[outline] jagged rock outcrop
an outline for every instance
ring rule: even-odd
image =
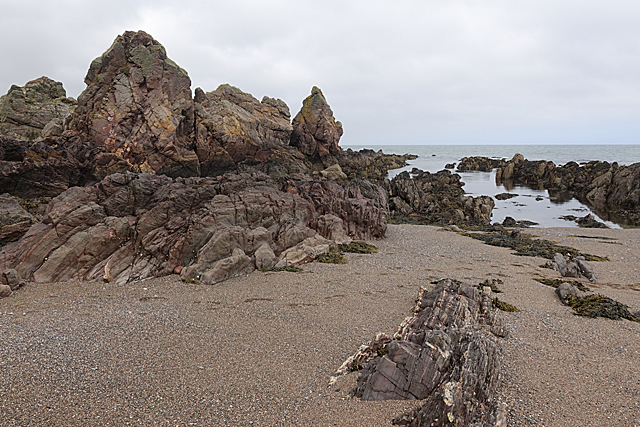
[[[350,178],[363,178],[378,184],[382,183],[387,179],[389,170],[403,167],[407,165],[407,161],[416,159],[417,155],[406,154],[402,155],[390,154],[384,154],[381,150],[377,151],[366,149],[355,151],[349,148],[340,152],[336,156],[339,164],[343,172]]]
[[[431,224],[484,225],[489,223],[491,218],[491,212],[495,204],[492,198],[487,196],[472,197],[464,195],[463,184],[460,180],[460,176],[445,170],[433,174],[413,168],[413,177],[407,172],[402,172],[392,179],[390,183],[390,211],[393,216],[410,219],[418,222]]]
[[[304,154],[313,159],[320,160],[328,157],[337,155],[341,150],[338,144],[343,132],[342,124],[334,119],[333,112],[327,102],[322,92],[319,88],[314,86],[310,95],[303,101],[303,105],[300,111],[295,117],[292,122],[293,130],[291,137],[290,145],[297,148]],[[321,169],[330,165],[336,163],[332,158]]]
[[[273,156],[277,157],[286,154],[293,128],[290,122],[290,112],[288,106],[282,100],[266,97],[260,102],[251,95],[225,83],[212,92],[206,93],[198,87],[195,92],[196,132],[196,151],[200,162],[201,174],[205,176],[213,176],[233,168],[240,163],[252,164],[269,161]],[[299,170],[286,171],[290,173],[308,171],[310,167],[300,161]],[[281,162],[286,163],[287,158],[282,158]]]
[[[548,261],[546,265],[550,268],[557,270],[563,277],[569,277],[580,278],[584,277],[588,279],[592,282],[598,282],[592,266],[587,263],[584,256],[566,257],[559,253],[555,253],[554,258]]]
[[[506,164],[506,160],[500,159],[490,158],[478,156],[471,157],[465,157],[460,160],[457,167],[457,171],[479,171],[490,172],[496,168],[502,167]]]
[[[36,218],[20,206],[18,199],[6,193],[0,196],[0,246],[18,240],[29,229],[32,224],[36,222]]]
[[[521,154],[516,154],[504,167],[497,169],[495,181],[499,184],[510,180],[526,184],[534,188],[545,189],[557,193],[562,193],[571,197],[575,197],[592,208],[596,214],[602,218],[629,225],[640,225],[640,162],[627,166],[620,166],[616,163],[597,161],[588,162],[581,166],[574,162],[570,162],[557,168],[553,162],[545,161],[527,161]]]
[[[357,370],[366,363],[351,394],[364,400],[413,399],[422,400],[421,407],[394,420],[394,425],[427,426],[505,426],[505,409],[495,400],[495,391],[499,381],[500,368],[499,349],[496,337],[506,335],[490,297],[490,287],[481,291],[471,286],[446,279],[439,281],[431,292],[422,287],[412,316],[404,320],[392,340],[381,334],[369,345],[363,346],[357,354],[347,360],[339,371]]]
[[[58,137],[63,131],[63,121],[74,109],[77,103],[73,98],[67,97],[62,83],[44,76],[37,79],[30,81],[23,87],[13,85],[6,94],[0,97],[0,135],[19,140],[34,141],[42,136],[49,137]]]
[[[85,78],[86,88],[78,98],[78,107],[71,117],[67,131],[64,136],[69,141],[86,141],[98,147],[104,146],[108,152],[127,162],[133,170],[175,176],[200,176],[198,159],[193,149],[194,117],[194,107],[190,88],[191,82],[188,73],[167,57],[164,47],[144,31],[128,31],[116,38],[112,45],[104,54],[93,61]]]
[[[72,187],[51,201],[41,222],[34,224],[20,241],[5,246],[0,254],[0,268],[15,268],[21,277],[37,282],[104,279],[124,283],[180,271],[183,278],[212,283],[253,270],[256,265],[256,251],[261,250],[259,264],[264,268],[270,251],[278,257],[284,250],[320,233],[333,238],[342,233],[347,238],[382,237],[386,224],[380,208],[372,201],[359,196],[357,190],[345,189],[333,183],[301,183],[298,187],[303,196],[279,190],[279,184],[261,172],[228,174],[213,178],[172,178],[162,175],[128,173],[111,175],[92,187]],[[330,193],[323,194],[322,189],[330,189]]]

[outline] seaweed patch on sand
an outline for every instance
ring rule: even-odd
[[[556,288],[562,283],[568,283],[573,285],[581,291],[589,293],[590,289],[578,281],[567,280],[559,279],[535,278],[533,279],[538,282],[551,287]]]
[[[554,242],[542,239],[534,239],[528,234],[520,232],[516,230],[510,232],[501,230],[488,233],[480,232],[463,232],[459,234],[480,240],[489,245],[510,248],[515,251],[515,255],[524,256],[540,257],[548,259],[552,259],[556,253],[568,254],[572,257],[582,256],[588,261],[609,261],[608,257],[603,257],[595,255],[583,253],[576,249],[571,247],[559,245]]]
[[[318,255],[315,259],[318,262],[325,263],[342,264],[347,264],[347,260],[342,253],[323,253]]]
[[[574,310],[574,314],[590,318],[601,317],[617,320],[623,319],[622,318],[636,322],[640,322],[640,318],[637,317],[629,311],[629,307],[610,298],[602,295],[591,294],[580,298],[572,295],[568,295],[567,304]]]
[[[358,253],[362,254],[377,253],[377,247],[362,241],[354,241],[349,244],[339,244],[338,248],[341,252]]]

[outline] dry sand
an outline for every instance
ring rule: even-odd
[[[346,398],[357,376],[352,373],[329,388],[329,377],[344,360],[379,331],[393,333],[412,308],[419,288],[445,276],[476,283],[492,277],[504,281],[500,298],[521,308],[521,313],[503,313],[511,335],[502,341],[504,370],[498,396],[509,404],[509,426],[640,426],[640,323],[577,317],[557,300],[553,289],[531,280],[535,277],[558,278],[557,272],[539,267],[544,259],[514,256],[508,249],[493,247],[432,226],[389,226],[387,239],[376,242],[380,253],[371,255],[347,254],[348,265],[307,264],[302,273],[256,273],[212,286],[186,285],[173,276],[122,286],[100,283],[30,284],[0,302],[0,424],[4,426],[189,426],[388,426],[392,418],[420,402],[363,402]],[[594,254],[608,256],[612,261],[592,264],[600,281],[592,289],[640,310],[640,230],[585,230],[572,228],[530,229],[535,234]],[[569,237],[574,234],[612,237],[615,241]]]

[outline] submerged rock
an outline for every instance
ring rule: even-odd
[[[365,345],[342,365],[337,374],[346,373],[363,367],[356,385],[351,394],[364,400],[411,399],[421,400],[421,407],[394,420],[395,425],[428,426],[470,425],[485,426],[495,426],[498,418],[504,419],[504,408],[500,408],[495,398],[495,391],[498,384],[500,371],[499,348],[496,336],[505,336],[504,330],[491,301],[490,292],[481,292],[471,286],[446,279],[437,283],[432,291],[421,288],[413,315],[402,322],[393,340],[381,333],[369,345]]]

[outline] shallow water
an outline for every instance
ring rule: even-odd
[[[560,166],[570,161],[583,162],[598,160],[630,164],[640,161],[640,145],[566,145],[508,146],[503,145],[487,146],[462,146],[458,145],[442,146],[389,146],[345,146],[354,150],[365,148],[377,150],[381,149],[388,154],[417,154],[418,158],[408,162],[410,166],[390,171],[390,178],[405,170],[410,171],[413,167],[434,173],[443,169],[446,164],[458,162],[462,157],[479,156],[510,159],[517,153],[522,153],[527,160],[549,160]],[[491,172],[455,172],[462,176],[465,192],[472,196],[487,195],[493,197],[496,203],[492,217],[492,222],[502,222],[507,215],[519,220],[530,220],[538,223],[537,227],[578,227],[575,222],[561,219],[560,216],[571,215],[582,217],[591,213],[600,221],[612,228],[622,228],[612,221],[606,221],[590,210],[590,208],[574,198],[567,200],[561,199],[545,190],[539,190],[520,185],[509,188],[495,183],[495,171]],[[516,197],[502,201],[495,199],[495,195],[506,192],[518,194]]]

